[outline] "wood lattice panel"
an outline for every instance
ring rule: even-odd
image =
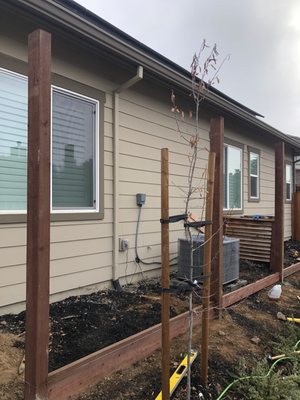
[[[272,229],[274,221],[274,218],[266,218],[256,219],[243,217],[239,218],[230,217],[224,219],[225,225],[225,235],[231,237],[240,238],[240,258],[255,261],[270,262],[272,239]]]

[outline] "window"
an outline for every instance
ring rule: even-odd
[[[292,166],[290,163],[286,163],[285,173],[286,189],[286,201],[291,201],[292,199]]]
[[[235,145],[225,144],[224,147],[224,185],[223,208],[226,210],[242,210],[242,158],[243,152],[241,148]]]
[[[62,77],[54,76],[53,80],[65,85],[52,86],[52,107],[51,158],[52,162],[51,177],[51,208],[54,219],[64,219],[99,218],[103,217],[103,189],[101,183],[103,176],[103,169],[100,165],[100,152],[103,148],[99,125],[103,94],[96,90]],[[27,78],[0,68],[0,215],[25,215],[27,202]],[[93,96],[89,96],[90,90]]]
[[[4,71],[0,71],[0,209],[1,213],[6,212],[13,213],[22,212],[26,209],[27,197],[27,193],[26,189],[27,185],[27,90],[27,79]]]
[[[248,149],[249,159],[249,184],[248,188],[249,192],[249,201],[259,201],[260,195],[259,175],[260,173],[260,154],[258,150],[255,150],[250,148]]]
[[[96,141],[98,136],[96,133],[97,102],[61,90],[53,87],[52,92],[52,200],[52,207],[53,211],[60,210],[92,210],[96,208],[98,204],[97,197],[97,172],[98,168],[95,168],[98,157],[96,149],[98,148]]]

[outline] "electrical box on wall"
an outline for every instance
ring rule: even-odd
[[[125,251],[129,249],[129,239],[125,239],[119,238],[119,251]]]
[[[146,194],[142,193],[137,193],[136,196],[136,200],[137,206],[141,207],[142,206],[145,204],[146,198]]]

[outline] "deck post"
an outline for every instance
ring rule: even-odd
[[[170,294],[169,289],[170,285],[169,274],[170,276],[169,253],[169,223],[162,223],[161,226],[162,260],[162,400],[170,400],[170,386],[169,382],[170,376],[170,299]],[[169,221],[169,153],[167,148],[163,148],[161,151],[161,221]]]
[[[25,376],[25,400],[47,400],[49,324],[49,273],[50,239],[50,132],[51,110],[51,34],[41,30],[36,30],[28,36],[28,169],[27,200],[27,258],[26,281],[26,331],[25,354],[26,361]]]
[[[272,238],[271,259],[271,268],[273,272],[278,272],[282,280],[283,274],[284,246],[284,178],[284,163],[285,147],[284,142],[279,142],[275,144],[275,220],[273,226]]]
[[[211,263],[211,299],[215,307],[219,310],[222,308],[223,284],[223,174],[224,152],[224,118],[222,117],[211,118],[210,125],[210,151],[216,153],[215,164],[214,193],[213,202],[212,247],[214,256]]]
[[[204,258],[204,263],[203,272],[205,279],[203,283],[203,300],[202,323],[201,352],[201,358],[200,379],[202,384],[207,388],[208,382],[208,372],[209,350],[209,324],[210,302],[210,289],[211,281],[210,277],[211,273],[212,239],[212,225],[207,225],[205,231]],[[205,219],[207,221],[211,221],[213,217],[213,200],[214,188],[215,166],[215,153],[209,152],[208,169],[206,210]]]

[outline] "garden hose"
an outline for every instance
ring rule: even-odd
[[[293,359],[292,358],[291,356],[285,356],[284,354],[284,356],[276,360],[271,366],[268,371],[266,375],[260,376],[248,376],[239,378],[235,380],[226,387],[217,398],[216,400],[221,400],[225,395],[236,383],[249,379],[263,379],[268,377],[271,373],[277,364],[282,361],[289,359]],[[293,349],[294,351],[295,352],[297,348],[300,343],[300,339],[295,345]]]

